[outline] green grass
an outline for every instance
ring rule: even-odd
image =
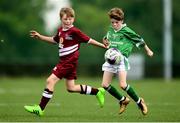
[[[100,108],[97,103],[95,96],[75,94],[67,93],[64,80],[60,81],[56,86],[53,98],[48,105],[45,112],[45,116],[41,117],[36,116],[32,114],[25,112],[23,106],[27,104],[38,104],[41,97],[42,92],[45,86],[45,78],[30,78],[26,77],[22,78],[12,78],[0,77],[0,122],[49,122],[99,122],[132,122],[130,121],[139,122],[180,122],[180,80],[174,80],[171,82],[167,83],[160,79],[154,79],[130,81],[130,83],[134,88],[139,95],[143,97],[147,103],[149,109],[149,113],[147,116],[143,116],[140,111],[132,100],[127,109],[122,115],[118,115],[119,106],[116,99],[111,96],[106,92],[105,108]],[[99,87],[101,82],[101,78],[79,78],[76,83],[86,83],[95,87]],[[118,88],[117,80],[113,80],[113,85]],[[120,91],[125,94],[121,89]]]

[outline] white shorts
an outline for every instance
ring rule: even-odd
[[[119,65],[114,65],[110,64],[107,62],[105,62],[102,66],[102,71],[107,71],[113,73],[119,73],[119,71],[126,71],[130,69],[130,67],[128,59],[125,57],[124,56]]]

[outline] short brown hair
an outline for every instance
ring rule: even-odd
[[[63,9],[62,7],[59,14],[60,18],[64,17],[62,16],[66,14],[68,18],[69,17],[75,17],[75,13],[73,9],[69,7],[64,7]]]
[[[112,19],[118,20],[119,21],[124,20],[124,13],[122,9],[120,8],[119,8],[115,7],[117,8],[112,8],[108,13],[109,17]]]

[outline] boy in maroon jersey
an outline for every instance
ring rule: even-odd
[[[34,30],[30,32],[31,37],[41,39],[39,40],[45,41],[51,43],[58,44],[59,46],[59,54],[60,60],[59,62],[52,71],[52,73],[47,79],[46,88],[45,88],[40,102],[39,105],[28,106],[24,106],[24,107],[27,111],[35,114],[41,116],[44,114],[44,110],[49,100],[52,98],[55,85],[60,79],[65,78],[66,80],[66,86],[68,91],[82,94],[91,95],[96,95],[96,96],[101,107],[103,107],[104,103],[104,96],[105,90],[102,88],[94,88],[90,86],[86,85],[76,85],[75,83],[75,79],[77,79],[76,72],[77,65],[78,63],[79,51],[80,43],[85,43],[92,44],[99,47],[106,48],[104,44],[98,42],[92,39],[78,29],[78,28],[74,27],[73,23],[75,18],[75,14],[73,9],[68,7],[66,8],[62,8],[60,11],[61,26],[58,30],[56,35],[52,37],[42,35],[35,31]]]

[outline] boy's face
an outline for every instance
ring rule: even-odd
[[[119,30],[121,27],[123,23],[124,22],[120,20],[120,21],[112,18],[110,19],[112,27],[116,30]]]
[[[72,26],[74,21],[74,17],[69,17],[65,14],[64,14],[61,19],[62,24],[63,28],[68,28]]]

